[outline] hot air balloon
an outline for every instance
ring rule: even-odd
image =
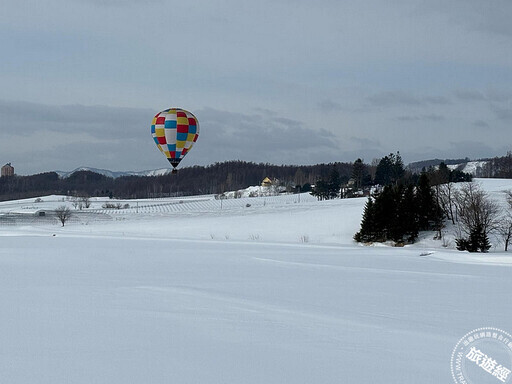
[[[151,126],[151,134],[158,148],[167,158],[173,168],[172,173],[177,173],[176,168],[180,162],[190,150],[197,139],[199,134],[199,124],[197,119],[191,112],[178,108],[171,108],[160,112],[153,118]]]

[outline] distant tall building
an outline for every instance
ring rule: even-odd
[[[14,174],[14,167],[10,165],[12,164],[10,163],[6,163],[1,169],[1,177],[6,177],[15,175]]]

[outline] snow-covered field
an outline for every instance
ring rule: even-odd
[[[472,329],[489,326],[511,332],[512,253],[506,254],[498,247],[487,254],[472,255],[445,248],[428,234],[416,245],[401,248],[357,245],[351,238],[358,229],[365,198],[320,202],[306,194],[269,197],[216,200],[211,196],[119,202],[128,209],[101,208],[108,199],[94,199],[87,213],[79,212],[62,228],[52,216],[35,216],[71,202],[58,195],[0,204],[0,383],[386,383],[451,383],[450,356],[457,341]],[[494,198],[504,200],[504,191],[512,189],[512,180],[478,180]]]

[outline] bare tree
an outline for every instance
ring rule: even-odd
[[[65,225],[66,221],[68,221],[71,216],[71,211],[68,207],[64,206],[59,206],[55,211],[57,217],[63,226]]]
[[[509,191],[507,198],[509,205],[509,211],[502,217],[498,231],[498,232],[503,240],[504,241],[505,251],[508,251],[508,247],[512,239],[512,191]]]
[[[82,200],[83,205],[85,208],[89,208],[91,204],[90,197],[86,195],[85,195],[81,197],[81,202]]]
[[[502,239],[504,243],[505,251],[508,251],[508,247],[512,239],[512,213],[509,212],[506,216],[502,218],[498,232]]]
[[[279,193],[281,190],[281,185],[282,185],[281,181],[277,179],[273,179],[272,182],[271,186],[268,189],[270,195],[274,196],[279,195]]]
[[[457,222],[455,202],[454,183],[448,181],[447,183],[435,185],[436,197],[439,205],[443,211],[447,219],[451,220],[453,225]]]
[[[374,158],[371,163],[369,167],[368,166],[368,171],[372,180],[374,180],[375,179],[376,169],[380,161],[380,159],[376,158]]]
[[[500,228],[500,208],[495,202],[491,200],[487,193],[482,190],[475,183],[467,183],[456,194],[455,200],[458,218],[459,232],[457,242],[459,249],[466,249],[472,251],[487,251],[490,247],[488,236],[490,233]]]

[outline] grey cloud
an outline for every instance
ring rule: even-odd
[[[342,151],[343,156],[343,160],[347,162],[352,162],[359,158],[363,159],[367,163],[371,163],[375,159],[380,159],[386,155],[390,152],[385,152],[380,149],[375,148],[371,147],[362,147],[364,148],[352,149],[346,149]],[[339,161],[340,159],[339,157],[335,160]]]
[[[414,151],[407,149],[400,153],[407,162],[437,158],[446,159],[464,158],[470,156],[471,159],[488,158],[490,153],[495,153],[497,148],[492,148],[478,141],[466,140],[459,141],[450,141],[447,143],[447,147],[443,148],[428,146],[415,148]],[[506,153],[505,149],[500,153]]]
[[[501,102],[506,102],[512,99],[512,93],[505,91],[493,89],[486,92],[482,92],[477,90],[456,90],[454,93],[457,98],[464,101],[487,101],[500,103]]]
[[[55,106],[33,103],[0,100],[0,129],[13,130],[22,135],[29,135],[33,133],[34,129],[48,131],[54,134],[74,132],[78,134],[88,135],[99,139],[112,138],[118,139],[138,136],[142,127],[149,127],[155,112],[149,109],[127,108],[118,107],[73,105]]]
[[[124,7],[132,5],[142,6],[152,4],[161,5],[165,4],[163,0],[74,0],[75,2],[85,4],[91,4],[97,6],[117,8],[118,7]]]
[[[494,0],[490,1],[472,0],[452,0],[448,1],[442,0],[424,0],[420,2],[420,10],[425,11],[434,12],[448,16],[449,22],[464,26],[467,30],[478,31],[494,34],[508,36],[512,36],[512,23],[509,22],[512,20],[512,3],[508,0]]]
[[[443,105],[450,104],[451,102],[449,99],[443,96],[426,96],[421,99],[424,103],[431,104],[436,105],[434,104]]]
[[[354,131],[339,139],[330,131],[309,126],[302,121],[266,112],[238,113],[210,108],[194,110],[201,123],[201,134],[192,154],[184,159],[182,165],[206,165],[215,162],[235,159],[282,164],[306,164],[335,161],[352,161],[360,157],[370,160],[399,149],[409,161],[425,158],[440,157],[487,157],[507,151],[499,145],[494,145],[492,140],[485,140],[480,130],[474,130],[473,140],[457,141],[456,136],[448,132],[441,148],[421,148],[422,143],[411,142],[407,137],[405,128],[387,129],[376,131]],[[153,169],[167,166],[166,160],[156,148],[149,132],[149,124],[155,111],[101,106],[85,107],[48,106],[30,103],[10,102],[0,102],[0,129],[3,133],[0,150],[5,162],[12,161],[20,174],[48,171],[57,169],[68,170],[81,166],[87,166],[115,170],[136,170]],[[414,123],[442,121],[445,117],[435,114],[412,114],[397,117],[399,121]],[[512,112],[504,108],[494,108],[498,118],[512,120]],[[477,128],[487,128],[487,123],[483,120],[467,120]],[[495,131],[509,132],[508,127],[495,126]],[[76,122],[69,122],[73,116]]]
[[[490,125],[486,122],[482,120],[477,120],[473,122],[473,124],[474,126],[480,128],[488,128],[489,126]]]
[[[1,101],[0,106],[0,129],[6,133],[1,149],[6,156],[6,145],[18,149],[9,152],[10,160],[19,164],[29,162],[39,171],[55,169],[70,169],[82,166],[119,170],[137,170],[167,166],[164,158],[158,151],[151,138],[149,127],[155,111],[141,109],[100,106],[49,106],[41,104]],[[263,111],[251,114],[235,113],[209,108],[195,111],[201,125],[200,138],[194,148],[192,164],[207,164],[217,161],[238,159],[279,163],[311,163],[319,161],[335,161],[338,155],[338,146],[335,135],[324,129],[313,129],[305,126],[302,122]],[[28,149],[16,144],[36,140],[38,144]],[[186,166],[191,156],[187,156],[182,164]]]
[[[85,141],[78,143],[57,143],[51,146],[47,143],[35,146],[28,151],[16,150],[12,151],[6,161],[11,161],[15,167],[18,174],[29,174],[59,170],[68,171],[81,166],[85,166],[115,170],[143,170],[168,167],[167,162],[157,149],[152,140],[150,135],[146,135],[139,140],[122,139],[116,140],[107,140],[100,142],[91,142]],[[19,150],[24,145],[15,145]],[[2,150],[3,158],[6,154]]]
[[[379,107],[408,106],[437,105],[443,105],[451,103],[448,98],[441,96],[417,96],[408,92],[400,91],[388,91],[368,96],[366,99],[371,105]]]
[[[492,109],[497,117],[499,119],[505,121],[512,121],[512,109],[510,108],[504,108],[499,106],[493,105]]]
[[[275,117],[271,120],[287,128],[292,129],[297,129],[298,127],[302,127],[302,123],[298,121],[287,118],[279,117]]]
[[[509,91],[500,90],[494,89],[492,89],[487,92],[487,97],[490,101],[497,102],[504,102],[511,101],[512,99],[512,93]]]
[[[0,101],[0,130],[4,136],[0,145],[0,152],[15,164],[21,174],[62,169],[71,169],[81,166],[90,166],[100,168],[125,170],[130,169],[140,170],[157,167],[152,165],[151,158],[156,162],[159,154],[150,135],[150,124],[155,111],[143,109],[100,106],[83,106],[79,105],[63,106],[51,106],[34,103]]]
[[[486,100],[486,96],[481,92],[480,91],[466,90],[456,90],[454,93],[457,98],[464,101],[479,101]]]
[[[356,137],[350,137],[350,139],[349,139],[352,144],[361,148],[377,148],[381,147],[381,144],[379,140],[375,139]]]
[[[342,108],[341,104],[334,102],[330,100],[325,100],[318,103],[318,107],[323,111],[326,112],[330,112],[335,111],[343,109]]]
[[[274,111],[266,108],[255,107],[257,108],[253,108],[254,111],[259,114],[264,114],[274,116],[278,115],[276,114],[278,113]]]
[[[473,159],[489,157],[489,154],[494,152],[493,148],[490,147],[483,143],[478,141],[466,140],[462,140],[460,141],[453,141],[449,142],[450,146],[449,152],[453,153],[453,157],[467,157],[468,153],[472,154]],[[505,152],[502,153],[505,154]]]
[[[302,122],[286,118],[263,114],[254,114],[250,115],[223,111],[210,108],[197,111],[197,115],[201,122],[201,142],[198,146],[196,156],[200,161],[208,162],[236,159],[280,163],[306,163],[315,162],[315,158],[329,157],[334,155],[338,149],[336,138],[332,133],[324,129],[314,129],[306,127]]]
[[[387,91],[367,97],[367,101],[371,104],[377,106],[388,106],[403,105],[416,106],[421,104],[420,100],[416,97],[408,93],[403,92],[399,91]]]
[[[441,115],[433,114],[428,114],[424,115],[405,115],[397,117],[396,120],[404,122],[409,122],[426,121],[435,122],[444,121],[445,117]]]

